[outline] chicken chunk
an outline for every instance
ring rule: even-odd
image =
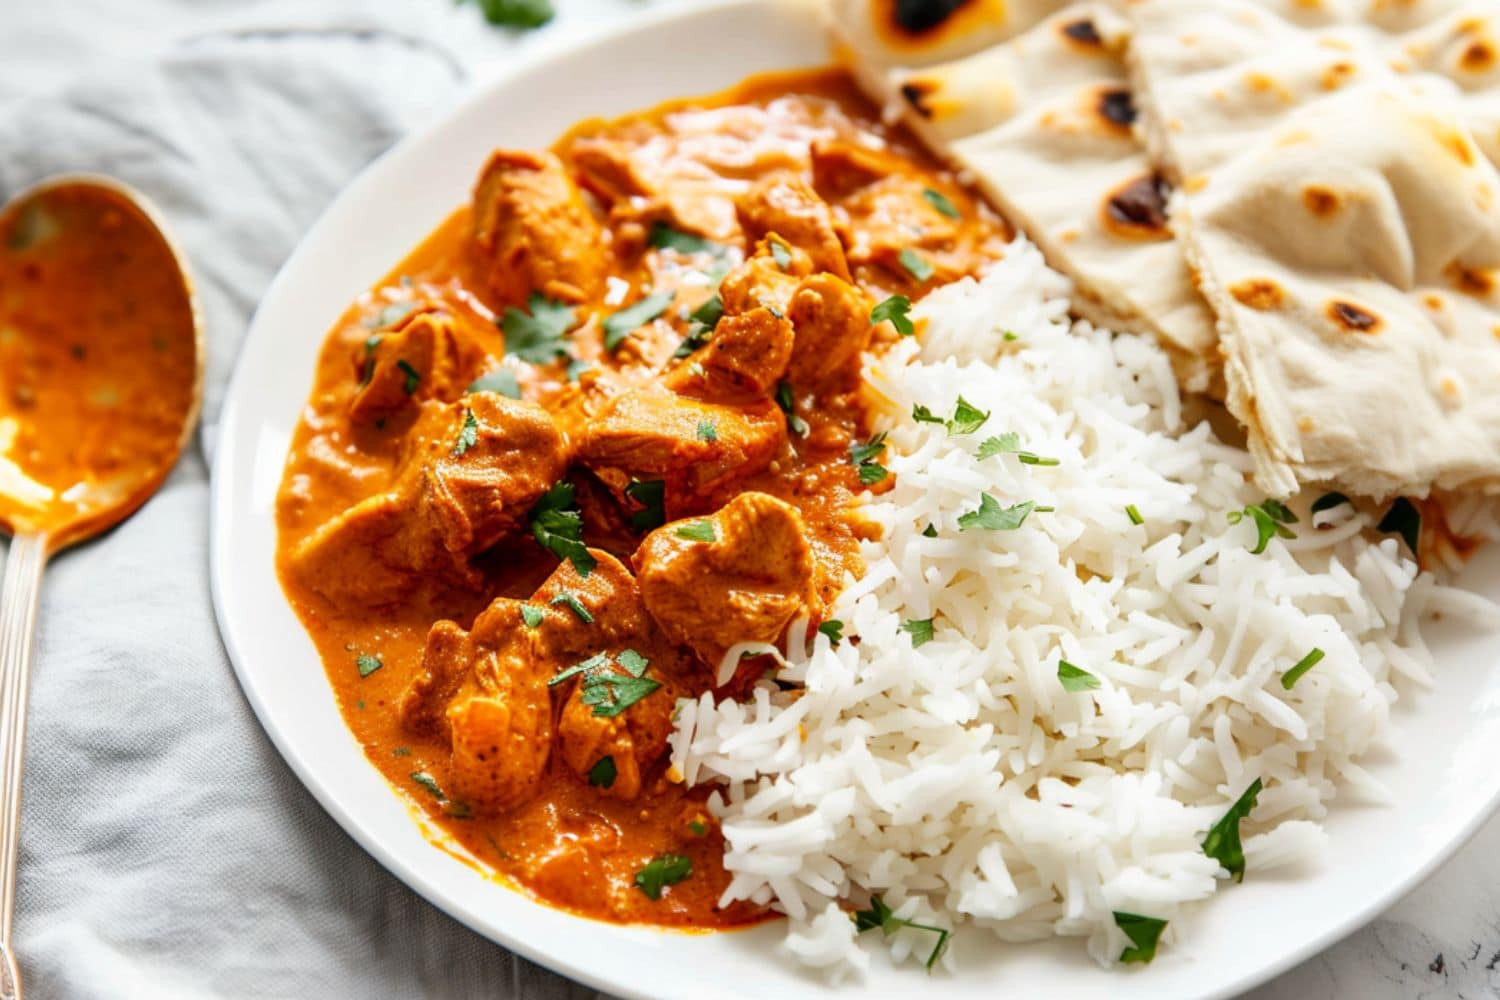
[[[926,195],[926,180],[904,168],[891,154],[845,142],[831,141],[815,143],[812,152],[815,189],[834,206],[846,225],[845,255],[849,265],[874,264],[905,281],[934,286],[966,275],[970,254],[953,255],[961,235],[959,223],[941,212]],[[932,279],[916,279],[901,261],[902,251],[916,252],[935,270]]]
[[[457,585],[477,582],[467,561],[522,524],[534,503],[567,469],[565,441],[543,408],[482,391],[438,411],[433,421],[440,429],[414,447],[390,488],[359,503],[321,526],[292,554],[290,567],[307,585],[334,602],[371,606],[387,605],[410,593],[427,575],[438,575]]]
[[[596,767],[605,767],[593,780],[605,793],[626,800],[634,799],[642,789],[644,773],[666,754],[678,689],[650,663],[638,679],[614,658],[598,669],[595,684],[602,678],[619,678],[622,683],[654,682],[660,685],[616,715],[602,715],[585,700],[585,684],[580,679],[565,701],[557,725],[559,755],[578,776],[590,776]],[[601,765],[605,757],[611,759],[609,765]]]
[[[802,278],[814,273],[811,256],[772,234],[761,240],[753,254],[727,274],[720,285],[719,293],[726,315],[739,315],[761,307],[784,314],[788,311],[790,300]],[[773,246],[780,243],[784,263],[779,262]]]
[[[764,398],[727,405],[688,397],[657,383],[622,393],[585,430],[578,457],[620,497],[632,480],[662,480],[665,485],[665,508],[669,515],[701,509],[703,502],[724,487],[763,470],[787,441],[786,420],[774,401]]]
[[[433,399],[448,403],[460,398],[484,365],[489,356],[467,324],[445,310],[427,307],[407,315],[390,329],[377,331],[361,346],[354,361],[362,386],[351,404],[350,415],[355,422],[371,423],[388,418],[422,400]]]
[[[606,266],[602,229],[556,155],[502,150],[494,152],[481,174],[473,196],[473,246],[494,305],[523,307],[533,291],[554,299],[580,303],[594,297],[602,285]]]
[[[797,614],[812,611],[813,559],[802,518],[795,508],[771,496],[754,492],[742,494],[702,522],[713,527],[711,539],[700,524],[668,523],[647,537],[634,556],[640,590],[647,611],[667,637],[690,648],[706,663],[715,668],[734,644],[747,641],[774,642]]]
[[[860,368],[860,355],[869,346],[872,330],[870,314],[874,304],[863,290],[831,274],[819,273],[803,280],[792,297],[787,314],[796,333],[787,374],[795,387],[815,390],[843,387],[857,381]]]
[[[535,639],[523,625],[520,601],[496,600],[477,620],[467,635],[452,622],[440,622],[430,631],[422,672],[402,700],[403,719],[412,729],[442,728],[450,743],[447,793],[482,816],[507,811],[524,804],[540,792],[553,742],[553,714],[548,687],[549,665],[538,653]]]
[[[706,345],[689,356],[686,364],[679,366],[666,376],[664,383],[675,392],[713,401],[728,401],[768,397],[785,374],[794,350],[793,327],[784,316],[779,316],[765,308],[757,308],[745,313],[721,318]]]
[[[850,276],[842,244],[837,234],[832,209],[803,181],[794,175],[770,175],[755,183],[738,201],[740,222],[750,240],[759,240],[774,232],[789,244],[806,252],[817,270],[829,272],[848,281]]]

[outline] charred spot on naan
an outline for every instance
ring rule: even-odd
[[[932,81],[925,81],[919,78],[912,78],[901,85],[900,90],[903,97],[915,112],[923,118],[929,120],[934,117],[934,112],[927,100],[938,90],[938,84]]]
[[[1228,290],[1231,296],[1241,304],[1259,311],[1271,311],[1281,308],[1285,301],[1286,295],[1285,290],[1274,280],[1267,278],[1249,278],[1231,285]]]
[[[1303,192],[1303,203],[1312,214],[1319,217],[1326,218],[1336,213],[1343,206],[1343,196],[1336,191],[1326,186],[1313,184],[1306,187]]]
[[[1470,268],[1459,262],[1455,261],[1445,269],[1445,274],[1459,291],[1476,298],[1489,298],[1495,293],[1497,285],[1495,270],[1480,268]]]
[[[1475,74],[1488,72],[1495,64],[1497,60],[1497,52],[1494,44],[1488,38],[1481,38],[1470,42],[1464,49],[1459,58],[1459,65],[1464,71]]]
[[[1167,226],[1167,204],[1171,188],[1160,174],[1148,173],[1135,178],[1120,186],[1105,199],[1101,215],[1106,229],[1118,235],[1137,240],[1166,240],[1172,238]]]
[[[1007,12],[1004,0],[871,0],[871,8],[876,29],[886,43],[896,50],[916,51],[940,49],[947,43],[980,25],[1006,21]]]
[[[1104,41],[1092,19],[1085,17],[1065,22],[1059,26],[1059,33],[1065,42],[1076,49],[1092,53],[1102,53],[1105,49]]]
[[[1329,301],[1325,308],[1326,314],[1335,325],[1344,331],[1365,334],[1377,334],[1383,325],[1381,318],[1364,307],[1342,300],[1335,299]]]
[[[1097,118],[1106,130],[1122,134],[1130,134],[1132,125],[1137,121],[1138,113],[1129,88],[1108,84],[1096,89],[1093,104]]]
[[[1357,69],[1355,64],[1346,60],[1338,60],[1326,67],[1321,78],[1321,85],[1325,90],[1332,91],[1340,88],[1356,75]]]

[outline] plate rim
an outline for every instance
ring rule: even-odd
[[[483,75],[432,118],[403,136],[350,179],[304,231],[263,292],[236,347],[217,422],[204,435],[211,442],[208,541],[210,587],[215,624],[238,685],[259,726],[293,774],[328,816],[370,857],[435,908],[497,946],[584,985],[622,997],[650,998],[657,995],[622,978],[610,978],[568,957],[565,949],[546,950],[488,924],[473,908],[449,896],[418,868],[408,864],[342,807],[279,726],[268,723],[272,713],[250,670],[226,602],[231,471],[238,456],[229,429],[241,421],[245,359],[255,348],[264,304],[278,296],[310,254],[307,238],[346,203],[356,201],[380,168],[455,118],[491,100],[515,81],[555,60],[574,58],[591,49],[605,49],[677,21],[711,18],[768,2],[764,0],[703,0],[697,3],[674,2],[650,11],[622,16],[602,26],[590,25],[578,32],[537,39],[501,69]],[[1499,787],[1485,802],[1474,808],[1455,834],[1418,866],[1337,921],[1271,960],[1198,995],[1208,998],[1228,997],[1255,988],[1326,950],[1362,928],[1430,879],[1434,872],[1468,844],[1500,806]],[[683,934],[672,929],[596,921],[607,927],[628,926],[670,937]],[[1119,982],[1121,995],[1133,994],[1138,986],[1125,971]],[[857,987],[833,987],[847,997],[876,994]],[[496,885],[498,891],[516,892],[535,906],[552,909],[516,890]],[[739,929],[721,934],[746,934]]]

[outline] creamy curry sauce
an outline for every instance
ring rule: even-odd
[[[793,619],[817,625],[847,573],[858,573],[857,541],[865,529],[850,503],[863,488],[882,489],[878,450],[850,453],[867,439],[858,356],[901,335],[869,313],[893,294],[913,299],[1000,256],[1008,234],[1000,220],[904,134],[885,125],[838,71],[761,76],[718,96],[573,128],[548,154],[496,152],[465,205],[347,313],[328,336],[280,488],[278,565],[287,595],[317,645],[346,722],[379,770],[437,825],[502,878],[554,905],[606,920],[716,929],[758,920],[762,912],[743,903],[721,908],[723,843],[699,789],[686,789],[667,765],[673,702],[712,690],[720,659],[737,640],[779,640]],[[772,664],[747,658],[721,696],[740,694]],[[587,551],[567,538],[580,521]]]
[[[171,249],[140,211],[113,192],[90,185],[64,184],[35,197],[0,221],[0,476],[0,528],[53,534],[146,492],[175,460],[196,388],[198,373],[191,302]]]

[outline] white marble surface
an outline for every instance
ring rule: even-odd
[[[63,767],[33,762],[27,804],[29,846],[23,852],[21,940],[33,996],[462,996],[587,997],[593,994],[503,954],[417,900],[343,838],[274,758],[242,704],[235,702],[206,723],[241,730],[257,763],[238,778],[245,802],[286,819],[275,849],[259,842],[236,843],[240,827],[216,830],[224,851],[239,858],[231,876],[202,861],[203,844],[165,847],[172,864],[184,866],[182,893],[209,878],[230,878],[250,943],[239,953],[216,941],[184,946],[180,930],[133,918],[125,900],[143,874],[115,858],[117,845],[87,836],[87,817],[60,808],[37,783],[88,780],[81,768],[110,742],[58,751]],[[46,119],[47,103],[65,94],[76,112],[94,80],[103,107],[115,75],[169,56],[180,72],[183,52],[202,52],[197,70],[212,75],[216,38],[297,36],[299,45],[326,46],[331,57],[372,38],[425,53],[421,66],[372,53],[370,74],[397,74],[400,105],[360,119],[365,132],[309,175],[266,178],[290,192],[284,218],[225,224],[234,206],[185,202],[197,212],[187,240],[201,266],[216,348],[212,375],[222,380],[254,300],[302,229],[368,157],[536,40],[587,29],[606,19],[632,16],[643,0],[559,0],[560,19],[536,36],[516,36],[481,25],[474,11],[442,0],[2,0],[0,9],[0,197],[39,171],[82,166],[161,177],[132,159],[177,156],[172,143],[143,143],[105,160],[32,145],[20,131]],[[1500,995],[1500,825],[1497,819],[1422,886],[1366,928],[1250,995],[1259,1000],[1318,998],[1474,998]],[[62,562],[43,611],[41,651],[57,659],[97,660],[110,637],[77,647],[73,617],[95,600],[92,579],[164,562],[201,575],[205,496],[203,457],[189,454],[165,495],[125,531]],[[235,698],[202,596],[171,611],[185,622],[187,663],[213,674],[219,698]],[[319,885],[338,905],[281,939],[257,922],[279,903],[314,911]],[[91,901],[76,900],[63,873],[102,852],[112,861],[91,874]],[[34,698],[43,714],[74,696],[43,669]],[[189,537],[173,549],[131,554],[146,532],[164,528]],[[253,236],[256,252],[221,253],[235,232]],[[259,869],[262,864],[294,870],[291,884],[282,884]],[[229,920],[224,899],[211,899],[204,919]],[[43,718],[33,739],[66,739]],[[116,125],[150,132],[162,122],[124,120]],[[124,598],[120,611],[132,616],[152,611]],[[289,947],[298,934],[315,946]],[[162,856],[164,848],[152,846],[141,857]]]

